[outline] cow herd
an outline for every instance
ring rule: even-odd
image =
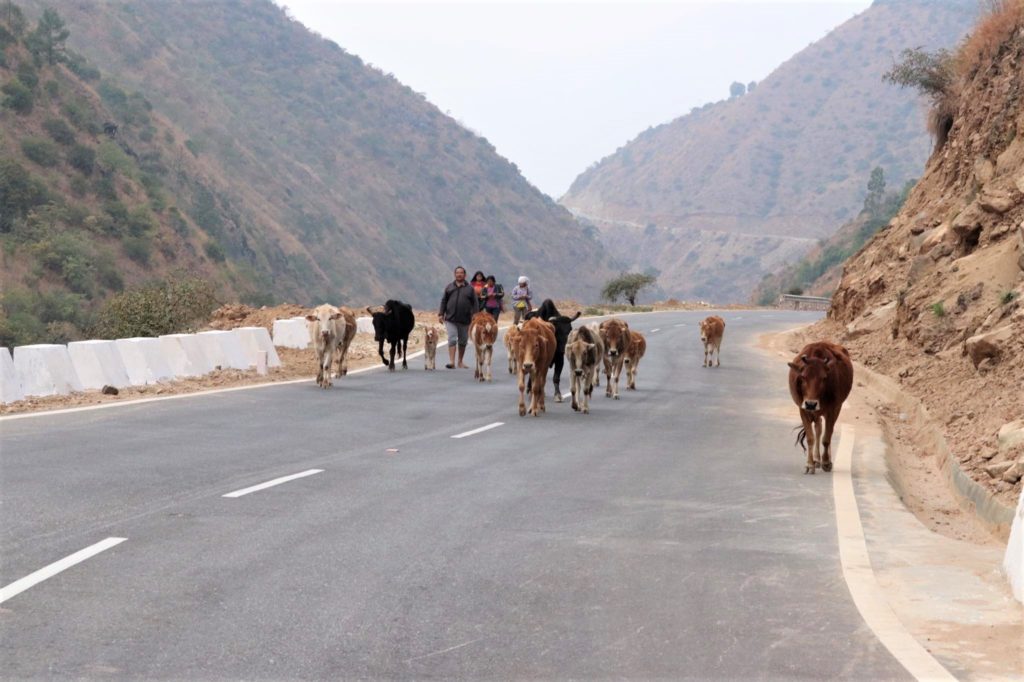
[[[571,409],[588,415],[593,388],[600,387],[600,373],[605,372],[605,396],[618,400],[620,375],[625,368],[627,390],[636,390],[637,373],[647,345],[645,337],[618,317],[573,328],[572,323],[580,317],[579,311],[572,318],[561,314],[551,300],[546,300],[523,321],[507,329],[503,338],[508,358],[508,372],[517,376],[520,416],[544,413],[547,378],[551,371],[555,401],[561,403],[560,376],[567,360],[570,374]],[[817,468],[832,471],[830,441],[839,412],[852,387],[853,366],[847,349],[827,341],[807,344],[789,365],[789,390],[802,418],[796,442],[808,452],[804,473],[813,474]],[[350,309],[323,304],[307,315],[310,337],[318,365],[317,385],[325,389],[332,386],[332,362],[337,359],[336,378],[347,374],[347,352],[356,331],[356,320]],[[397,356],[407,370],[408,339],[416,325],[412,309],[407,303],[389,299],[380,311],[367,310],[371,314],[381,362],[394,372]],[[500,329],[490,312],[478,312],[471,320],[468,334],[476,355],[475,380],[492,381],[493,350]],[[704,367],[720,366],[720,350],[726,322],[715,314],[700,322],[700,335],[704,348]],[[437,329],[428,326],[425,332],[425,369],[434,369],[438,335]],[[384,354],[384,342],[390,343],[389,356]]]

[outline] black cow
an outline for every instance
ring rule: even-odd
[[[408,338],[415,325],[415,319],[411,305],[395,300],[390,300],[385,303],[383,312],[375,312],[368,308],[366,309],[372,316],[375,333],[375,339],[379,344],[378,351],[384,365],[388,366],[390,372],[395,370],[396,346],[402,361],[403,369],[407,369],[407,352]],[[390,344],[390,360],[384,356],[383,347],[385,340]]]
[[[554,326],[556,342],[556,352],[552,361],[553,373],[553,382],[556,402],[562,402],[562,395],[560,389],[560,378],[565,358],[565,349],[568,337],[572,330],[572,322],[581,317],[581,312],[577,312],[572,318],[560,314],[555,305],[551,299],[545,299],[538,308],[526,314],[526,320],[535,317],[540,317]]]

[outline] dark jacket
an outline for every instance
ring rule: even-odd
[[[439,313],[445,320],[458,324],[469,324],[473,315],[479,310],[479,302],[475,289],[467,282],[459,288],[454,281],[447,285],[440,303]]]

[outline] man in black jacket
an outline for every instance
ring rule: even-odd
[[[479,302],[475,291],[466,279],[466,269],[459,265],[454,271],[454,281],[446,286],[439,308],[439,322],[445,325],[448,339],[448,349],[450,360],[446,367],[450,369],[455,367],[456,344],[458,348],[458,368],[469,368],[462,362],[468,341],[468,329],[472,317],[479,309]]]

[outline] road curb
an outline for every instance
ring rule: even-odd
[[[965,473],[951,452],[940,428],[921,401],[905,392],[896,381],[861,364],[855,362],[857,378],[868,388],[875,390],[888,402],[896,405],[936,454],[942,471],[961,508],[971,512],[997,537],[1004,541],[1008,540],[1015,511],[998,500],[995,496]],[[890,480],[899,495],[903,498],[905,491],[901,478],[890,469]]]

